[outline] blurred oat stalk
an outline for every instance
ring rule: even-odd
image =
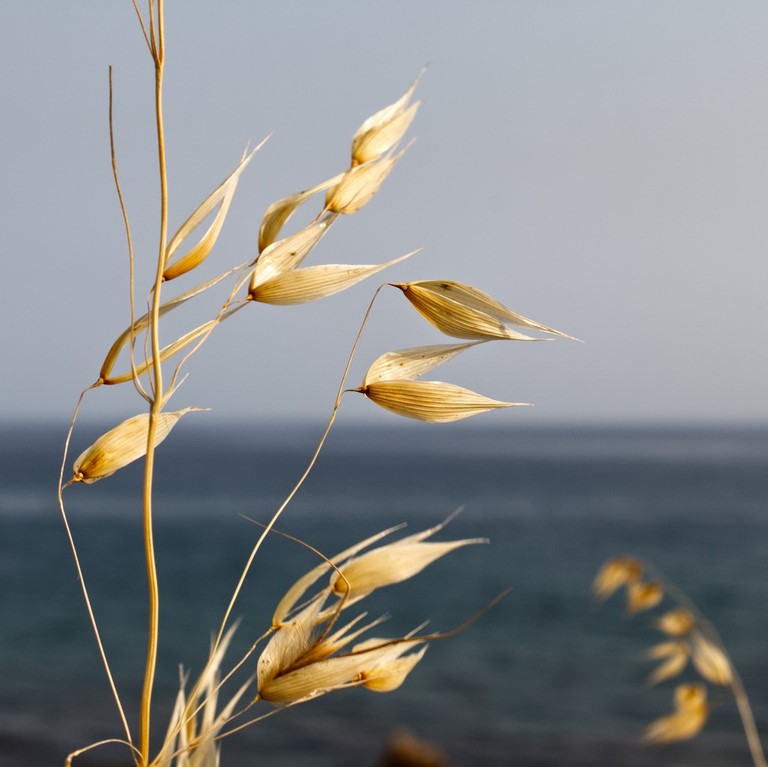
[[[653,686],[678,677],[688,669],[704,681],[678,684],[674,690],[674,712],[649,723],[643,738],[646,743],[662,744],[696,737],[704,727],[711,712],[706,683],[729,689],[737,707],[753,761],[756,767],[767,767],[759,735],[745,688],[716,629],[687,595],[651,564],[630,555],[609,560],[602,565],[592,585],[593,594],[601,602],[623,589],[625,595],[626,611],[629,616],[655,609],[665,600],[674,603],[655,618],[653,626],[666,638],[647,649],[646,658],[659,662],[647,679],[647,685]]]

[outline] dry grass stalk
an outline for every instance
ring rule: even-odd
[[[729,688],[740,715],[752,758],[756,767],[767,767],[748,698],[742,682],[717,631],[685,593],[668,580],[658,569],[633,557],[620,557],[608,561],[601,567],[593,584],[593,591],[600,599],[606,599],[619,589],[624,588],[628,614],[632,615],[641,610],[653,609],[665,598],[674,602],[674,606],[664,611],[653,623],[655,628],[671,639],[654,645],[645,653],[648,658],[660,662],[647,679],[648,685],[655,685],[680,676],[690,665],[704,681],[718,686]],[[702,682],[678,684],[675,691],[675,708],[673,713],[652,722],[645,731],[644,740],[649,743],[660,744],[691,738],[699,734],[705,725],[710,713],[706,685]],[[641,580],[645,573],[650,573],[653,580]]]

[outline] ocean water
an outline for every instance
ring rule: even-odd
[[[652,667],[642,653],[661,637],[644,614],[628,620],[617,597],[598,609],[590,597],[590,583],[605,558],[630,553],[651,560],[691,597],[720,630],[748,690],[765,743],[768,729],[768,429],[706,429],[557,428],[534,430],[424,427],[397,429],[339,427],[278,527],[330,555],[379,530],[404,521],[411,532],[434,525],[463,504],[464,510],[438,538],[488,537],[491,543],[457,550],[409,582],[380,591],[366,606],[372,616],[391,615],[381,633],[404,634],[428,619],[430,631],[448,631],[508,586],[513,592],[459,636],[434,643],[400,690],[385,696],[360,689],[338,692],[278,714],[224,742],[222,763],[228,767],[275,763],[301,767],[375,766],[389,735],[402,729],[439,745],[455,766],[548,765],[714,765],[751,763],[735,710],[725,691],[711,691],[714,711],[698,739],[658,749],[638,743],[645,724],[671,710],[672,683],[648,690],[643,681]],[[19,428],[6,424],[0,434],[0,767],[62,764],[67,753],[90,742],[122,734],[96,650],[54,496],[63,428]],[[265,520],[292,487],[310,456],[322,429],[266,426],[247,431],[182,424],[159,451],[156,496],[156,539],[160,568],[162,634],[155,710],[159,734],[178,685],[179,667],[197,670],[259,528],[246,518]],[[109,480],[66,490],[68,513],[118,686],[133,721],[138,707],[145,643],[145,599],[139,507],[140,468],[133,465]],[[276,602],[294,580],[318,561],[310,551],[275,535],[258,557],[236,612],[241,621],[233,647],[242,651],[268,626]],[[125,764],[124,752],[106,749],[83,756],[75,765]],[[94,436],[85,430],[75,438],[74,455]]]

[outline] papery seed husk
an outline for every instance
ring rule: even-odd
[[[698,631],[691,636],[693,649],[692,660],[697,671],[709,682],[722,686],[729,686],[733,680],[733,674],[731,664],[722,649]]]
[[[288,305],[305,303],[325,298],[349,288],[368,277],[412,255],[411,253],[378,265],[350,265],[328,264],[292,270],[256,286],[249,295],[252,300],[275,305]]]
[[[149,413],[142,413],[126,420],[104,434],[98,439],[77,458],[73,466],[73,476],[72,481],[90,484],[113,474],[120,469],[146,454],[148,439]],[[160,413],[157,419],[154,443],[155,447],[164,440],[181,417],[190,411],[199,410],[199,408],[190,407],[179,411]]]
[[[260,227],[258,247],[259,253],[263,253],[266,248],[278,239],[282,229],[298,208],[319,192],[338,184],[345,174],[341,173],[311,188],[289,196],[274,203],[268,208],[264,216]]]
[[[352,159],[353,165],[361,165],[381,157],[400,142],[412,122],[421,103],[418,101],[388,120],[370,128],[362,133],[358,132],[353,140],[352,151]]]
[[[309,651],[315,640],[315,631],[318,619],[326,600],[327,594],[320,594],[306,607],[290,621],[277,627],[261,654],[257,663],[257,683],[259,688],[294,664]]]
[[[654,646],[646,653],[649,658],[656,659],[666,659],[648,676],[647,685],[652,686],[679,675],[686,668],[690,655],[690,648],[687,643],[679,642],[664,642]]]
[[[286,617],[310,587],[331,568],[331,563],[337,567],[342,565],[346,560],[368,546],[398,530],[402,526],[395,526],[380,532],[348,548],[331,558],[329,562],[325,562],[317,566],[296,581],[281,599],[273,615],[273,625],[278,626],[282,624]]]
[[[251,277],[249,292],[253,292],[256,286],[295,268],[304,260],[324,235],[329,225],[328,221],[324,220],[308,226],[293,235],[272,244],[265,249],[258,258]]]
[[[351,215],[357,212],[372,199],[379,190],[397,162],[403,156],[401,151],[396,157],[384,157],[368,163],[350,168],[335,187],[330,188],[326,195],[325,208],[330,211],[345,215]]]
[[[666,612],[660,616],[656,623],[657,628],[669,636],[684,636],[690,633],[695,625],[695,618],[689,611],[683,608],[675,608]]]
[[[256,152],[266,142],[262,142],[244,157],[235,169],[203,202],[189,217],[170,241],[166,251],[166,267],[163,274],[164,280],[171,280],[195,268],[207,258],[215,244],[227,214],[241,174]],[[187,237],[218,206],[218,211],[207,231],[196,245],[172,264],[167,263]]]
[[[408,106],[410,100],[424,71],[423,69],[403,96],[392,104],[378,111],[364,121],[355,133],[352,142],[352,152],[353,164],[362,164],[378,157],[385,153],[399,142],[409,126],[418,108],[420,101]]]
[[[340,568],[340,574],[334,573],[330,583],[334,592],[341,594],[348,593],[351,598],[369,593],[376,589],[404,581],[418,574],[433,562],[458,548],[468,545],[486,543],[486,539],[475,538],[446,542],[423,542],[413,541],[397,542],[371,550],[351,560]]]
[[[476,339],[542,340],[508,329],[507,324],[519,326],[575,340],[566,334],[516,313],[480,290],[464,283],[446,280],[428,280],[394,284],[425,319],[447,335],[463,338]]]
[[[660,603],[664,595],[664,590],[662,585],[657,582],[644,582],[638,581],[628,585],[627,590],[627,610],[629,614],[634,614],[651,609]]]
[[[696,736],[706,723],[709,713],[709,707],[707,701],[706,689],[703,685],[693,684],[682,684],[675,689],[675,713],[653,721],[647,728],[643,738],[646,742],[659,744],[688,739]]]
[[[425,646],[414,652],[391,660],[387,663],[378,666],[369,671],[364,672],[362,684],[365,688],[375,692],[390,692],[399,688],[404,682],[406,678],[423,657],[429,646]]]
[[[642,574],[643,568],[641,561],[631,557],[622,557],[609,560],[603,564],[592,585],[593,594],[600,599],[606,599],[622,586],[638,581]]]
[[[505,402],[491,399],[459,386],[443,382],[425,381],[395,380],[397,381],[380,381],[358,389],[362,393],[376,404],[399,415],[433,423],[446,423],[462,419],[495,409],[531,405],[523,402]]]
[[[161,363],[175,355],[199,339],[211,333],[220,320],[214,319],[206,322],[185,334],[172,343],[160,350],[159,358]],[[108,376],[103,378],[103,383],[107,385],[115,385],[126,382],[144,374],[148,371],[153,369],[153,361],[149,359],[134,367],[135,369],[117,376]]]
[[[133,325],[124,330],[111,346],[106,356],[99,373],[99,378],[105,382],[116,383],[110,377],[113,368],[123,348],[131,338],[135,338],[149,326],[149,314],[147,313],[134,321]],[[201,294],[238,270],[245,265],[239,265],[181,294],[162,304],[159,309],[160,317],[164,315],[193,298]],[[130,380],[130,375],[129,377],[123,380]]]
[[[452,359],[465,350],[482,342],[476,341],[462,344],[445,344],[413,347],[390,352],[382,355],[374,361],[366,373],[362,385],[364,387],[379,381],[390,380],[407,380],[416,378],[443,363]]]

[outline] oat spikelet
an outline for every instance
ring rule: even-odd
[[[660,616],[656,622],[656,627],[668,636],[679,637],[688,635],[694,627],[695,623],[694,616],[687,610],[683,608],[673,608]]]
[[[259,698],[275,703],[294,703],[322,695],[337,689],[364,684],[376,690],[376,679],[383,680],[378,691],[386,691],[387,686],[394,690],[423,655],[423,650],[406,671],[398,662],[414,645],[406,640],[385,640],[384,645],[329,658],[290,671],[269,681],[259,688]]]
[[[405,539],[372,550],[350,560],[340,568],[340,573],[334,573],[330,585],[334,593],[348,595],[353,601],[369,594],[376,589],[404,581],[416,575],[436,560],[457,549],[466,545],[488,543],[487,539],[474,538],[445,542],[427,542]]]
[[[731,664],[722,649],[700,632],[696,630],[691,637],[693,650],[692,655],[692,660],[696,670],[708,681],[719,686],[729,686],[733,680],[733,673]]]
[[[682,684],[675,689],[675,710],[672,714],[654,721],[647,728],[643,738],[647,743],[659,744],[688,739],[694,737],[700,732],[707,720],[709,713],[706,687],[701,684]]]
[[[648,676],[647,685],[654,686],[661,682],[679,675],[686,668],[690,655],[690,646],[685,642],[672,641],[656,644],[647,651],[646,656],[651,659],[664,661]]]
[[[332,212],[345,215],[351,215],[357,212],[373,198],[404,153],[405,149],[395,156],[387,156],[353,167],[346,171],[337,185],[327,191],[325,204],[325,209]]]
[[[543,340],[509,329],[507,325],[515,325],[571,339],[568,335],[516,313],[478,289],[463,283],[444,280],[428,280],[403,283],[393,283],[423,317],[439,330],[448,335],[461,338],[485,340],[494,339],[521,340]]]
[[[171,280],[188,272],[202,263],[209,255],[217,240],[236,190],[240,176],[258,149],[263,146],[263,142],[243,158],[235,169],[203,202],[189,217],[171,239],[167,247],[165,258],[166,267],[163,274],[164,280]],[[169,263],[174,254],[193,230],[197,228],[208,215],[218,207],[218,211],[208,229],[199,242],[185,254],[172,263]]]
[[[657,582],[647,582],[637,581],[628,585],[626,590],[627,602],[627,612],[631,615],[651,609],[660,603],[664,595],[664,589],[661,583]]]
[[[270,205],[263,218],[260,228],[258,245],[259,253],[263,253],[267,247],[277,240],[282,229],[298,208],[318,193],[336,185],[340,182],[345,174],[341,173],[311,188],[286,197]]]
[[[329,216],[328,219],[313,223],[296,233],[270,245],[260,254],[252,274],[249,287],[249,292],[253,293],[257,286],[294,269],[298,267],[325,234],[332,220]]]
[[[439,365],[452,359],[462,352],[482,342],[475,342],[460,344],[445,344],[414,347],[386,353],[375,360],[369,368],[365,375],[363,386],[368,386],[380,381],[395,380],[410,380],[416,378],[433,369]]]
[[[352,165],[361,165],[379,158],[399,143],[413,120],[421,102],[419,101],[409,104],[411,98],[424,71],[422,71],[403,96],[393,104],[380,110],[366,120],[354,134],[352,142]]]
[[[468,418],[495,409],[522,406],[530,406],[530,403],[500,401],[489,398],[467,389],[450,383],[433,381],[385,380],[356,389],[377,405],[399,415],[431,423],[446,423]]]
[[[349,288],[368,277],[413,255],[415,251],[378,265],[350,265],[328,264],[291,270],[255,286],[251,290],[249,296],[251,300],[276,305],[286,305],[306,303],[328,297]]]
[[[72,482],[79,482],[90,484],[109,476],[130,463],[142,457],[146,453],[148,437],[149,416],[146,412],[128,419],[104,434],[82,453],[74,462]],[[191,411],[199,410],[199,408],[189,407],[179,411],[162,413],[158,417],[154,443],[156,447],[165,439],[181,417]]]
[[[599,599],[603,600],[608,598],[621,587],[638,581],[642,575],[643,567],[639,560],[632,557],[621,557],[609,560],[603,564],[592,585],[593,594]]]

